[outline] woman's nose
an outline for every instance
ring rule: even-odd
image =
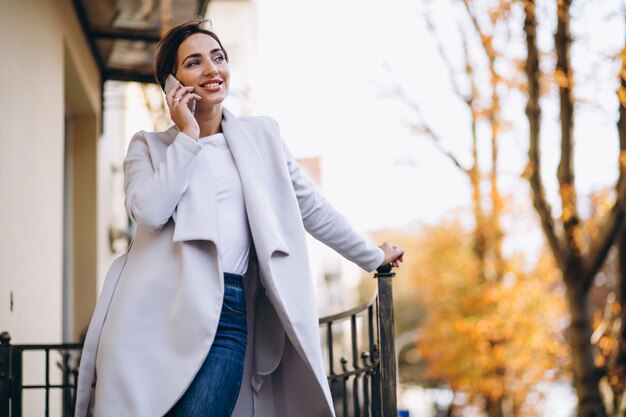
[[[209,60],[208,63],[205,68],[205,74],[208,75],[216,75],[218,72],[218,70],[216,65],[213,61]]]

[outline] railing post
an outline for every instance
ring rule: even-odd
[[[22,354],[23,350],[18,346],[13,345],[11,349],[10,382],[11,412],[11,417],[22,417]]]
[[[9,405],[10,401],[10,374],[11,352],[11,347],[10,342],[11,338],[8,332],[2,332],[0,335],[0,417],[9,417],[10,413]]]
[[[378,282],[379,312],[380,352],[381,356],[380,360],[381,380],[381,395],[382,417],[397,417],[397,394],[396,363],[394,331],[394,318],[392,284],[392,280],[395,275],[391,270],[391,263],[379,268],[375,276]]]

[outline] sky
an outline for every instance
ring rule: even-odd
[[[413,111],[392,93],[398,85],[420,107],[426,119],[443,137],[445,146],[465,161],[469,161],[468,118],[466,110],[452,94],[443,63],[439,58],[432,36],[424,25],[423,12],[429,10],[451,55],[455,55],[459,39],[453,25],[460,15],[449,0],[431,1],[427,9],[423,0],[387,0],[384,4],[371,0],[321,0],[314,2],[286,0],[257,0],[257,53],[252,74],[253,114],[271,116],[279,122],[285,141],[297,157],[322,157],[324,195],[360,229],[373,230],[388,227],[403,227],[412,222],[435,223],[455,209],[468,206],[470,197],[467,179],[427,138],[416,135],[409,127],[416,119]],[[604,54],[616,53],[624,39],[623,19],[607,18],[617,3],[606,0],[596,0],[593,6],[582,6],[573,11],[587,17],[571,27],[574,34],[586,32],[585,27],[596,27],[593,37],[585,35],[572,51],[573,58],[581,69],[581,77],[593,77],[593,86],[576,92],[600,103],[601,111],[594,110],[592,104],[582,108],[577,123],[576,167],[581,171],[576,180],[582,195],[614,182],[617,139],[614,124],[616,66],[596,66]],[[527,184],[518,178],[526,160],[527,144],[525,133],[527,122],[523,114],[524,97],[519,96],[512,114],[515,130],[504,138],[501,169],[504,191],[519,197],[528,191]],[[556,180],[554,176],[558,153],[557,107],[545,103],[544,164],[547,192],[556,207]],[[550,49],[551,35],[549,31],[540,36],[540,47]],[[541,13],[549,18],[551,11],[546,1]]]
[[[398,226],[419,217],[434,218],[438,209],[427,201],[431,195],[438,194],[442,205],[459,205],[467,196],[461,193],[440,193],[447,189],[460,189],[455,183],[462,179],[439,155],[425,152],[409,131],[407,124],[411,115],[405,105],[389,95],[397,77],[406,78],[408,69],[421,71],[428,78],[436,77],[429,66],[421,61],[415,2],[394,1],[394,7],[381,8],[380,2],[346,0],[310,2],[290,2],[279,0],[258,1],[259,25],[258,80],[255,84],[256,113],[272,115],[279,122],[286,142],[296,156],[321,156],[323,165],[323,192],[332,203],[351,219],[358,228],[370,230],[386,226]],[[441,167],[439,178],[425,181],[432,163]],[[435,90],[425,93],[434,96]],[[412,48],[416,53],[406,54]]]

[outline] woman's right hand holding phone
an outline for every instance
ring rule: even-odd
[[[172,89],[166,95],[166,100],[172,121],[178,126],[179,130],[195,140],[199,140],[200,128],[193,114],[190,109],[190,100],[199,100],[202,98],[197,94],[193,92],[194,87],[188,86],[184,86],[177,80]]]

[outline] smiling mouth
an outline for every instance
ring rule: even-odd
[[[200,86],[203,88],[210,87],[208,88],[213,88],[221,86],[221,84],[224,82],[222,81],[213,81],[209,82],[206,82],[201,84]]]

